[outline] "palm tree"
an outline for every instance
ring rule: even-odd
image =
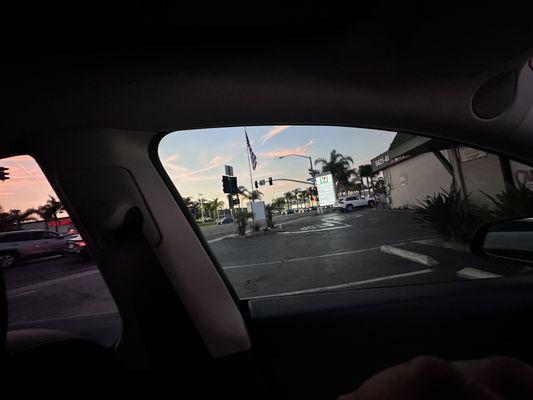
[[[359,168],[359,175],[361,178],[361,180],[364,176],[366,178],[367,188],[369,188],[370,190],[369,178],[371,178],[373,174],[372,167],[370,164],[366,164],[364,165],[360,165]]]
[[[321,167],[322,173],[327,172],[331,173],[337,185],[337,189],[344,183],[348,182],[350,177],[354,174],[354,170],[350,168],[353,163],[353,159],[349,156],[345,156],[341,153],[337,153],[334,148],[330,153],[329,161],[323,158],[319,158],[315,160],[315,165],[320,165]]]
[[[45,205],[39,206],[35,212],[37,214],[45,221],[46,225],[46,229],[48,229],[48,222],[53,220],[57,222],[58,218],[58,213],[64,210],[63,204],[54,197],[50,195]],[[58,227],[56,222],[55,227],[57,233]]]
[[[217,199],[219,198],[216,198],[208,203],[210,215],[214,219],[215,214],[217,221],[219,218],[219,209],[223,208],[224,206],[224,202],[219,200]]]
[[[35,220],[35,218],[30,216],[35,213],[35,209],[29,209],[23,212],[21,210],[17,209],[11,209],[9,212],[10,215],[12,220],[12,223],[16,225],[18,231],[19,230],[21,229],[21,224],[26,221],[29,220]]]
[[[301,191],[299,188],[297,188],[292,191],[293,195],[293,199],[296,200],[297,209],[301,208],[300,207],[300,201],[299,203]]]
[[[239,186],[238,189],[238,195],[242,195],[245,198],[252,201],[258,200],[262,200],[263,193],[258,190],[254,190],[250,192],[250,191],[243,186]]]
[[[286,202],[285,198],[281,197],[279,197],[272,200],[271,205],[272,209],[273,209],[279,212],[283,209],[286,203]]]
[[[294,199],[294,195],[292,191],[289,191],[284,194],[285,200],[286,198],[287,209],[291,208],[292,199],[293,201]]]

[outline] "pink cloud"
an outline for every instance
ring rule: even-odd
[[[0,205],[3,210],[35,208],[45,203],[50,195],[57,197],[37,163],[32,157],[25,155],[21,155],[0,160],[0,166],[9,168],[9,179],[5,181],[0,182]]]
[[[212,170],[230,161],[232,157],[218,155],[212,158],[205,167],[194,170],[188,168],[174,163],[174,161],[179,157],[176,155],[171,155],[163,160],[164,165],[173,180],[180,181],[196,181],[213,179],[213,176],[202,176],[201,174]]]
[[[260,138],[263,144],[265,143],[269,140],[278,135],[290,127],[291,126],[275,126],[267,133]]]
[[[260,156],[265,157],[279,157],[286,156],[292,154],[298,154],[305,155],[308,151],[310,146],[314,143],[314,139],[311,139],[308,143],[294,148],[277,148],[273,150],[265,152],[259,153]]]

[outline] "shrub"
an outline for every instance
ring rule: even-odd
[[[492,218],[486,207],[478,207],[470,203],[467,195],[465,198],[456,190],[452,187],[449,191],[443,190],[443,192],[429,196],[424,201],[419,201],[419,205],[414,205],[413,207],[418,215],[416,219],[420,222],[427,224],[433,227],[443,239],[469,244],[478,227]]]
[[[486,196],[492,201],[494,208],[491,213],[494,219],[507,218],[523,216],[529,216],[533,215],[533,192],[524,185],[521,185],[517,188],[513,186],[506,189],[507,190],[495,195],[494,197],[482,192]]]
[[[253,214],[248,212],[249,211],[245,211],[239,210],[241,211],[235,211],[235,215],[234,220],[237,227],[238,234],[242,236],[246,235],[246,228],[248,224],[248,219],[252,217]]]

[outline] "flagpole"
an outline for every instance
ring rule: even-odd
[[[248,145],[246,127],[244,127],[245,135],[245,139],[247,144],[246,147],[247,157],[249,169],[251,189],[250,188],[250,193],[252,196],[253,188],[253,182],[251,165],[250,152],[250,148]],[[253,207],[252,210],[252,215],[253,225],[254,225],[253,229],[255,229],[255,217],[253,213]],[[255,201],[251,197],[250,202],[252,203]]]

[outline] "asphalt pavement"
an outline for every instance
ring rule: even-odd
[[[234,237],[232,225],[212,226],[201,228],[219,263],[242,299],[333,290],[485,278],[530,273],[522,266],[506,262],[499,262],[474,256],[464,247],[450,245],[441,241],[432,229],[417,222],[412,212],[369,209],[362,209],[347,213],[306,213],[275,217],[276,228],[266,232],[261,231],[244,237]],[[31,322],[60,320],[73,317],[117,314],[116,308],[104,282],[93,262],[68,257],[33,261],[4,270],[8,297],[10,323],[12,327],[19,327]]]

